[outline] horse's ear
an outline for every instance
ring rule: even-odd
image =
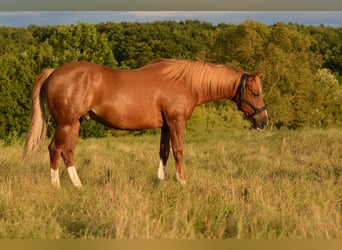
[[[256,71],[258,72],[254,73],[254,77],[259,77],[259,78],[262,76],[262,72],[260,71]]]
[[[258,77],[260,78],[262,76],[262,72],[260,71],[258,71],[249,75],[249,79],[254,80]]]

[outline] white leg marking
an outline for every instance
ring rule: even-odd
[[[51,182],[52,186],[59,188],[60,188],[59,172],[58,169],[55,170],[51,168]]]
[[[179,181],[181,185],[186,185],[186,181],[185,180],[181,180],[179,176],[178,172],[176,172],[176,177],[178,181]]]
[[[160,180],[164,180],[165,178],[165,165],[164,167],[163,162],[161,158],[158,170],[158,177]]]
[[[77,173],[76,168],[73,166],[71,166],[67,168],[68,173],[70,178],[72,182],[75,187],[82,187],[82,185]]]

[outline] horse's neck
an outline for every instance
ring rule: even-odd
[[[232,81],[226,83],[224,91],[219,90],[221,89],[216,89],[216,92],[212,89],[207,91],[202,92],[204,93],[198,92],[196,97],[197,101],[197,105],[201,105],[201,104],[209,102],[218,100],[225,99],[233,100],[236,95],[238,87],[239,87],[239,80],[230,80]]]

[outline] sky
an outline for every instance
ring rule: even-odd
[[[79,22],[97,23],[104,22],[151,22],[159,20],[173,20],[177,21],[188,20],[199,20],[209,22],[214,24],[223,23],[229,23],[238,24],[249,19],[257,21],[268,25],[280,22],[289,23],[289,22],[307,25],[313,25],[317,26],[321,24],[327,26],[342,27],[342,11],[0,11],[0,26],[23,27],[33,24],[41,26],[50,25],[76,24]]]

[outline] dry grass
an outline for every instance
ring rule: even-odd
[[[174,178],[174,162],[171,157],[168,165],[166,181],[161,182],[156,178],[157,167],[159,163],[158,154],[159,135],[130,136],[114,138],[80,140],[77,149],[77,168],[84,186],[83,190],[73,189],[64,167],[61,168],[61,190],[54,190],[49,184],[48,154],[46,150],[35,162],[25,163],[21,161],[22,145],[14,145],[0,148],[0,238],[169,238],[306,238],[315,239],[342,238],[341,212],[342,194],[342,143],[342,130],[272,131],[258,132],[232,129],[230,130],[198,134],[194,131],[187,131],[185,147],[185,169],[188,182],[187,186],[181,186]]]

